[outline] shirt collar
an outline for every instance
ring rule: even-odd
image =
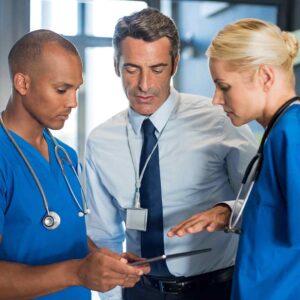
[[[178,101],[178,92],[172,87],[171,87],[169,96],[163,104],[149,117],[151,121],[155,127],[158,132],[159,133],[160,133],[166,124],[168,120]],[[130,107],[129,106],[128,113],[128,117],[134,131],[136,135],[140,133],[142,124],[144,120],[147,116],[142,115],[136,112]]]

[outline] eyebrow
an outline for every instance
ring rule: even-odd
[[[53,84],[56,86],[62,86],[68,89],[68,88],[72,88],[74,87],[78,88],[84,83],[82,82],[77,86],[75,86],[75,85],[64,82],[57,82]]]
[[[213,81],[218,84],[219,83],[230,85],[227,83],[222,81],[224,80],[222,79],[216,78],[218,79],[214,79]]]
[[[164,67],[169,65],[165,63],[161,63],[159,64],[158,64],[150,66],[151,68],[160,67]]]
[[[168,64],[164,63],[158,63],[160,64],[151,65],[150,68],[163,67],[168,66]],[[124,67],[128,67],[126,66],[140,68],[140,66],[132,63],[126,63],[122,66]]]

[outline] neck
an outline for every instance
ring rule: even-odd
[[[44,129],[28,112],[24,113],[24,110],[21,111],[15,104],[14,106],[12,99],[10,99],[6,108],[1,114],[3,122],[5,126],[8,130],[12,131],[21,137],[25,140],[40,152],[47,160],[49,159],[48,154],[48,147],[47,143],[44,138],[43,133]]]
[[[270,121],[274,115],[282,105],[292,98],[296,96],[296,92],[293,90],[290,91],[285,93],[283,93],[279,96],[273,95],[270,96],[266,103],[265,109],[264,109],[263,113],[260,118],[256,120],[265,128],[267,127]]]
[[[12,100],[10,99],[6,108],[2,113],[2,118],[6,128],[12,131],[20,136],[31,144],[38,144],[42,141],[43,137],[43,131],[44,129],[28,112],[24,113],[24,109],[20,110],[16,105],[14,105]]]

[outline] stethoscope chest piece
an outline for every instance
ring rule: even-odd
[[[83,217],[91,212],[90,211],[87,206],[86,198],[77,173],[67,152],[62,146],[60,146],[49,130],[50,129],[46,129],[49,135],[55,146],[55,156],[58,163],[61,169],[62,174],[75,203],[79,209],[78,217]],[[43,188],[40,181],[30,163],[17,143],[4,124],[0,112],[0,124],[8,137],[24,161],[34,179],[41,194],[46,211],[46,213],[42,220],[42,223],[45,228],[49,230],[53,230],[60,226],[61,220],[59,215],[55,211],[50,211],[47,199]],[[67,177],[66,177],[64,168],[63,164],[63,160],[67,162],[72,170],[77,179],[80,186],[83,199],[83,207],[82,207],[73,190]],[[64,157],[62,159],[59,155],[59,151],[63,152]]]
[[[44,227],[49,230],[53,230],[55,229],[60,225],[61,221],[60,217],[57,213],[53,211],[49,211],[44,217],[42,221]]]

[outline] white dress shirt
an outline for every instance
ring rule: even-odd
[[[167,260],[167,265],[171,273],[176,276],[192,276],[228,267],[234,264],[238,239],[236,235],[219,232],[212,233],[204,232],[183,237],[167,237],[167,233],[173,226],[196,213],[210,208],[217,203],[235,198],[247,164],[256,153],[257,143],[248,126],[234,127],[224,113],[221,107],[213,106],[210,99],[200,96],[178,93],[173,87],[169,97],[150,118],[157,131],[157,136],[164,127],[158,143],[159,151],[164,227],[164,241],[166,254],[188,251],[204,248],[212,248],[212,251],[198,255],[171,260]],[[140,115],[129,108],[113,117],[93,130],[88,139],[86,153],[85,170],[88,202],[92,213],[87,217],[88,234],[98,247],[107,247],[118,252],[122,252],[122,245],[126,236],[127,251],[140,255],[140,232],[135,230],[125,230],[124,222],[126,215],[126,208],[134,207],[135,183],[135,172],[134,165],[138,168],[143,140],[141,126],[145,116]],[[130,153],[129,142],[131,147],[134,164]]]

